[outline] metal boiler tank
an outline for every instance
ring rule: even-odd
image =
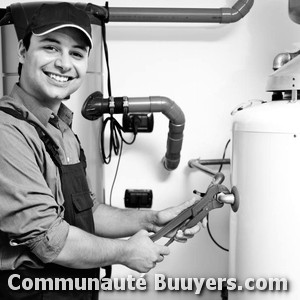
[[[288,91],[289,97],[284,97],[280,100],[256,103],[237,109],[233,119],[232,182],[238,189],[240,196],[240,206],[238,212],[231,215],[230,231],[229,277],[238,279],[238,284],[244,287],[229,292],[229,300],[269,300],[280,299],[291,300],[300,299],[300,287],[299,283],[300,275],[300,241],[299,237],[300,221],[299,171],[300,167],[300,102],[297,98],[300,79],[298,72],[300,61],[298,56],[270,76],[267,91]],[[286,279],[288,291],[276,291],[276,283],[270,278]],[[253,278],[249,286],[252,290],[246,290],[244,284],[249,278]],[[282,284],[281,289],[286,285]]]
[[[102,36],[100,23],[94,18],[91,19],[92,25],[93,48],[89,57],[89,64],[86,78],[80,89],[75,93],[65,103],[74,113],[73,128],[74,132],[79,136],[87,157],[87,162],[88,166],[87,171],[91,186],[99,199],[104,201],[104,186],[103,165],[99,153],[98,139],[102,120],[91,122],[85,119],[81,115],[81,108],[86,98],[95,91],[103,89],[102,56]],[[18,66],[18,58],[17,54],[18,44],[18,39],[13,17],[26,20],[42,2],[29,2],[27,3],[16,3],[6,8],[8,12],[13,11],[12,18],[8,18],[7,22],[0,27],[1,31],[2,69],[3,94],[9,94],[13,86],[18,80],[18,76],[17,72]],[[23,25],[26,27],[26,21]]]

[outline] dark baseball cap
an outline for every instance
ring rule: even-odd
[[[90,18],[85,11],[74,6],[73,4],[65,2],[60,3],[46,3],[41,5],[34,14],[29,25],[28,26],[26,31],[25,36],[30,32],[37,36],[42,36],[49,33],[62,28],[70,27],[75,28],[81,31],[86,37],[91,49],[93,45],[92,39]]]

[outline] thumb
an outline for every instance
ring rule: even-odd
[[[166,246],[159,246],[161,247],[160,250],[160,254],[163,255],[169,255],[170,253],[170,249]]]

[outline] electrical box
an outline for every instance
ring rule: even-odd
[[[154,118],[152,113],[146,114],[130,113],[132,114],[123,114],[123,128],[124,132],[152,132],[153,130],[154,122]]]
[[[153,197],[152,190],[144,189],[127,189],[126,188],[124,202],[125,200],[125,207],[130,208],[151,208],[152,206],[152,199]]]

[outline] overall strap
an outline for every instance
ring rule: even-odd
[[[43,142],[45,145],[47,151],[58,168],[59,167],[63,164],[62,163],[59,157],[58,148],[59,148],[50,136],[39,126],[33,122],[27,119],[21,112],[11,108],[7,107],[0,107],[0,110],[20,120],[26,121],[27,122],[35,128],[40,138]]]
[[[27,120],[23,115],[22,113],[14,109],[7,107],[0,107],[0,110],[18,119],[23,120]]]
[[[79,159],[82,165],[85,172],[86,174],[87,163],[85,154],[83,149],[81,145],[81,143],[77,135],[77,134],[74,133],[75,136],[78,142],[80,149],[80,155]]]

